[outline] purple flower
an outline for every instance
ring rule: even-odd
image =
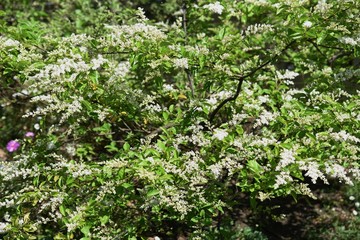
[[[32,132],[26,132],[25,134],[25,138],[26,137],[32,138],[36,135]]]
[[[20,146],[20,143],[15,140],[12,140],[8,142],[6,148],[9,152],[13,152],[17,150]]]

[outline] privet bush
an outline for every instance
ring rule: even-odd
[[[215,228],[220,229],[222,216],[240,207],[248,195],[254,211],[261,209],[263,201],[278,197],[303,195],[316,198],[310,186],[317,183],[329,184],[330,179],[349,184],[359,178],[360,126],[359,57],[359,2],[350,0],[289,1],[231,0],[213,1],[209,0],[185,1],[172,5],[175,22],[155,22],[148,19],[143,9],[126,9],[122,22],[111,20],[118,17],[113,12],[100,11],[104,22],[89,17],[89,25],[62,25],[58,18],[44,22],[29,20],[11,27],[3,23],[4,33],[0,38],[0,65],[3,90],[1,101],[2,111],[8,114],[1,121],[2,126],[15,125],[14,116],[22,116],[15,136],[8,131],[2,142],[16,140],[20,145],[19,149],[11,153],[1,162],[0,183],[0,232],[4,239],[132,239],[156,236],[167,238],[182,233],[193,239],[216,237]],[[26,131],[35,131],[35,137],[23,137]],[[86,8],[95,16],[97,9]],[[35,32],[27,30],[32,25],[37,27]],[[90,30],[87,26],[97,26],[97,31]],[[77,1],[81,5],[92,1]],[[66,8],[57,6],[60,13]],[[68,29],[77,29],[70,35]]]

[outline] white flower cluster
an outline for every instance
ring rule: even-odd
[[[261,104],[266,103],[270,100],[270,99],[268,95],[263,95],[265,96],[259,96],[258,99]]]
[[[96,196],[96,201],[102,201],[106,194],[111,194],[115,195],[116,193],[115,187],[115,183],[112,181],[108,181],[103,183],[98,191],[97,198]]]
[[[351,37],[342,37],[341,39],[340,37],[340,42],[341,42],[348,45],[355,46],[359,45],[360,41],[360,37],[359,37],[355,39]]]
[[[139,19],[139,20],[143,22],[148,20],[148,19],[145,14],[145,12],[143,8],[139,7],[137,10],[136,14]]]
[[[85,43],[93,39],[93,38],[85,34],[74,34],[74,33],[69,36],[65,37],[62,38],[61,43],[64,44],[72,46],[75,46],[84,45],[84,43]]]
[[[163,88],[164,92],[174,92],[175,90],[174,86],[171,84],[163,84]]]
[[[214,2],[216,3],[211,3],[203,6],[204,9],[208,9],[208,10],[220,15],[221,15],[224,9],[224,8],[220,3],[219,1]]]
[[[213,94],[208,97],[210,98],[205,101],[209,104],[209,105],[214,106],[220,101],[225,100],[227,98],[231,97],[233,93],[229,91],[224,90]]]
[[[262,138],[252,140],[249,145],[250,146],[265,146],[274,145],[278,143],[278,140],[273,137],[269,138],[262,137]]]
[[[8,38],[7,38],[0,36],[0,49],[7,48],[16,48],[20,46],[21,45],[19,41]]]
[[[96,113],[97,113],[98,117],[98,119],[102,122],[104,121],[109,114],[110,112],[110,110],[106,108],[101,108],[93,111]]]
[[[184,140],[193,143],[194,145],[201,146],[208,146],[211,144],[211,140],[205,137],[203,129],[204,127],[198,124],[194,124],[194,125],[189,127],[189,131],[190,129],[192,132],[191,136],[183,136],[179,138],[179,140],[183,139]]]
[[[155,42],[160,41],[166,39],[166,36],[161,30],[154,26],[143,23],[137,23],[133,25],[127,25],[115,26],[107,25],[104,27],[112,31],[111,33],[105,36],[102,40],[101,47],[107,47],[111,46],[120,48],[121,49],[132,48],[130,49],[136,50],[137,47],[133,45],[134,39],[140,42],[146,39]]]
[[[29,77],[29,80],[38,83],[31,87],[33,88],[40,85],[44,88],[51,88],[56,81],[57,80],[62,82],[66,79],[68,81],[72,81],[76,78],[76,74],[69,78],[59,78],[67,73],[73,72],[74,73],[87,72],[91,67],[83,61],[81,56],[78,55],[73,58],[68,58],[58,59],[56,64],[49,64],[37,74],[33,76]],[[48,83],[51,86],[47,86]]]
[[[275,112],[270,112],[266,110],[263,110],[256,121],[253,127],[254,128],[264,125],[269,125],[271,121],[275,120],[276,118],[277,116],[278,118],[279,113]]]
[[[129,61],[124,61],[119,63],[115,61],[113,62],[109,62],[109,70],[110,76],[108,80],[105,84],[106,84],[107,90],[110,92],[117,93],[118,95],[119,91],[123,91],[122,92],[129,90],[128,89],[130,90],[127,81],[125,81],[125,77],[130,73],[130,65]]]
[[[81,223],[85,214],[86,206],[79,206],[81,207],[76,207],[76,210],[69,215],[69,221],[65,224],[68,232],[71,232],[77,228]]]
[[[186,191],[184,190],[176,189],[175,187],[171,186],[164,186],[164,189],[161,189],[159,194],[159,198],[160,204],[165,205],[163,206],[171,207],[176,211],[182,215],[182,217],[185,217],[190,210],[194,207],[192,203],[191,205],[186,199]]]
[[[60,124],[64,123],[69,117],[75,115],[73,114],[81,112],[82,108],[81,101],[83,101],[83,98],[81,97],[77,98],[73,97],[73,102],[65,104],[63,104],[63,106],[59,109],[64,109],[64,112],[60,120]],[[58,111],[60,110],[58,109],[57,109]]]
[[[156,97],[151,95],[147,95],[143,100],[143,102],[139,105],[144,109],[142,110],[149,111],[151,113],[157,113],[162,111],[162,107],[157,103],[156,102]]]
[[[298,189],[300,192],[300,194],[302,194],[306,196],[308,196],[313,199],[317,199],[315,195],[313,194],[311,189],[308,186],[308,184],[300,183]]]
[[[225,139],[224,138],[228,136],[228,132],[226,130],[222,129],[214,129],[214,131],[213,138],[217,139],[221,141]]]
[[[338,122],[343,122],[347,120],[349,120],[353,118],[350,113],[335,112],[336,120],[340,121]]]
[[[184,153],[183,157],[185,162],[184,166],[185,164],[184,174],[190,174],[196,173],[200,171],[200,166],[198,165],[204,162],[200,155],[199,154],[194,152],[195,151],[190,151],[185,153]]]
[[[291,71],[287,69],[286,69],[284,74],[280,73],[282,72],[276,71],[277,78],[281,80],[286,80],[284,79],[292,80],[296,78],[298,75],[299,77],[299,73],[293,72],[295,71]]]
[[[95,70],[99,68],[104,64],[108,62],[108,60],[103,58],[104,57],[100,54],[97,56],[98,57],[91,60],[91,65],[92,65],[91,69]]]
[[[360,69],[354,69],[356,70],[350,69],[346,69],[345,71],[341,71],[336,74],[335,75],[335,79],[341,81],[346,81],[354,77],[359,77],[360,75]]]
[[[175,67],[179,68],[188,69],[189,67],[188,63],[188,59],[186,58],[179,58],[171,60],[173,61]]]
[[[284,149],[280,154],[280,160],[276,168],[275,169],[276,171],[280,171],[285,167],[293,163],[295,163],[295,153],[292,149],[288,150],[289,149]]]
[[[192,46],[186,45],[185,48],[186,51],[193,54],[198,55],[208,55],[210,51],[206,46],[201,46],[195,45],[197,46]]]
[[[354,136],[353,136],[345,131],[346,130],[342,130],[339,132],[331,132],[330,135],[334,140],[342,142],[343,141],[345,142],[350,141],[356,143],[360,143],[360,139]]]
[[[283,171],[281,172],[276,177],[275,183],[274,185],[274,189],[278,189],[280,186],[285,185],[293,181],[293,179],[288,172]]]
[[[127,61],[123,62],[120,62],[117,66],[114,71],[114,75],[111,77],[116,77],[123,78],[129,73],[130,69],[130,63]],[[111,80],[113,78],[110,78],[110,82]]]
[[[0,207],[3,207],[10,208],[15,205],[15,203],[14,198],[8,198],[10,199],[3,197],[3,201],[1,202],[0,203]]]
[[[325,184],[329,184],[328,181],[325,176],[320,170],[319,168],[319,164],[312,160],[313,159],[308,159],[310,160],[306,162],[304,161],[299,161],[299,167],[302,171],[306,171],[305,176],[310,177],[313,184],[316,184],[317,180],[317,179],[321,179]]]
[[[326,3],[327,0],[319,0],[317,4],[314,8],[314,12],[322,14],[325,14],[331,9],[332,5],[331,3]]]
[[[0,175],[3,179],[5,181],[10,181],[10,180],[18,178],[27,179],[27,178],[39,176],[39,170],[37,166],[34,166],[30,168],[24,168],[18,163],[16,164],[2,163],[1,172],[0,170]]]
[[[229,125],[230,124],[234,126],[241,124],[241,123],[249,117],[249,115],[245,113],[240,114],[238,113],[232,115],[232,119],[229,121]]]
[[[46,193],[42,193],[42,198],[38,201],[42,203],[39,209],[39,213],[45,212],[45,210],[50,210],[49,214],[50,218],[49,218],[42,219],[43,224],[44,223],[51,221],[57,222],[57,221],[63,217],[61,213],[58,210],[60,205],[63,203],[64,199],[67,195],[67,193],[57,191],[56,189],[52,194],[56,196],[51,196],[50,194]],[[58,193],[55,192],[60,192]]]
[[[0,222],[0,233],[5,233],[11,228],[11,224],[6,222]]]
[[[306,20],[302,25],[304,28],[311,28],[313,24],[311,21]]]
[[[274,31],[273,26],[269,24],[261,24],[257,23],[253,25],[249,25],[246,29],[243,34],[246,36],[251,35],[259,34],[263,33],[272,32]]]
[[[345,168],[344,167],[340,165],[335,163],[333,164],[325,163],[325,167],[326,173],[330,175],[331,177],[338,178],[341,183],[343,180],[346,184],[353,185],[353,183],[351,179],[347,176],[347,172]]]

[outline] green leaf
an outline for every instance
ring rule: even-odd
[[[263,170],[260,164],[255,160],[252,160],[248,161],[247,165],[251,171],[258,175],[260,175],[260,174]]]
[[[284,142],[280,144],[280,146],[286,149],[291,149],[292,147],[293,146],[289,143],[286,143]]]
[[[81,232],[86,236],[88,236],[90,233],[91,226],[89,225],[85,225],[85,226],[81,228]]]
[[[324,31],[323,33],[322,31],[320,35],[317,39],[317,44],[322,44],[326,37],[327,37],[327,33]]]
[[[82,100],[81,104],[82,102],[83,106],[85,106],[85,107],[90,113],[93,109],[91,103],[85,100]]]
[[[162,112],[163,118],[165,121],[166,123],[168,121],[169,115],[167,112],[163,112],[163,114]]]
[[[100,217],[101,226],[102,225],[104,225],[109,221],[110,217],[108,216],[102,216],[104,217]]]
[[[99,132],[103,133],[107,133],[111,131],[111,124],[109,123],[104,123],[102,126],[93,128],[93,130]]]
[[[60,213],[64,216],[66,216],[66,211],[64,205],[60,205],[59,209]]]
[[[54,240],[58,240],[67,239],[65,235],[63,233],[59,233],[54,236]]]
[[[159,194],[159,190],[155,189],[151,189],[153,190],[148,191],[146,195],[147,197],[151,197]]]
[[[32,233],[37,231],[37,228],[33,225],[27,225],[23,226],[23,229],[25,232]]]
[[[207,61],[207,59],[205,55],[201,55],[199,59],[199,63],[200,69],[203,69],[205,65],[205,64]]]
[[[123,146],[124,151],[128,152],[127,151],[131,148],[130,147],[129,143],[125,142]]]
[[[117,142],[113,141],[108,145],[104,147],[110,152],[116,152],[120,150],[116,147],[116,143]]]
[[[157,144],[160,149],[164,151],[166,150],[166,146],[164,142],[158,140]]]
[[[226,27],[224,27],[219,31],[218,36],[221,41],[224,37],[226,32]]]
[[[125,188],[126,189],[133,187],[133,185],[129,183],[126,183],[126,182],[121,185],[121,186]]]

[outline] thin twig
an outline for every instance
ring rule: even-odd
[[[189,81],[191,92],[193,98],[194,98],[195,92],[194,88],[194,84],[192,76],[189,70],[188,69],[184,70],[186,71],[188,81]]]
[[[154,130],[150,133],[147,135],[150,136],[156,135],[164,131],[165,130],[166,130],[179,124],[175,123],[171,122],[172,123],[169,123]]]
[[[112,52],[100,52],[98,53],[106,55],[115,54],[128,54],[132,52],[129,51],[116,51]]]

